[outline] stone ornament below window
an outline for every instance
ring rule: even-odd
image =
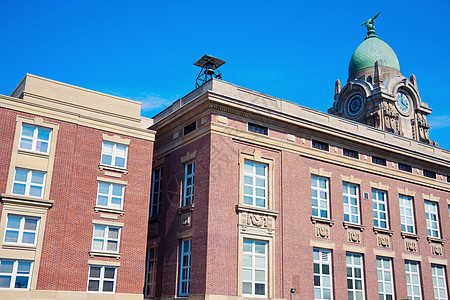
[[[181,228],[183,228],[191,226],[191,213],[189,212],[187,213],[181,214]]]
[[[386,248],[390,248],[390,241],[389,236],[382,235],[378,234],[377,237],[377,245]]]
[[[441,256],[443,256],[443,250],[442,245],[436,244],[432,244],[431,247],[431,251],[432,255]]]
[[[318,224],[315,224],[315,235],[316,237],[329,239],[330,237],[330,228],[331,227]]]
[[[151,223],[148,228],[149,232],[150,237],[151,236],[156,235],[158,235],[158,226],[159,228],[158,224],[160,223]]]
[[[405,248],[407,251],[416,252],[417,252],[417,241],[415,240],[405,239]]]
[[[352,230],[348,230],[347,233],[347,240],[348,242],[357,243],[361,243],[362,238],[361,235],[361,231]]]
[[[257,213],[243,212],[239,212],[239,225],[242,231],[260,230],[264,230],[265,234],[271,235],[274,233],[275,227],[274,217],[272,216]]]

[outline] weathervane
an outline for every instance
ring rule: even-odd
[[[381,11],[372,18],[368,20],[360,25],[358,26],[363,26],[364,24],[367,30],[367,34],[366,39],[370,37],[376,37],[375,32],[375,27],[374,22],[375,24],[375,19],[378,17],[381,12]]]

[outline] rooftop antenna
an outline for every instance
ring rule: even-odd
[[[226,62],[218,58],[209,55],[205,55],[200,59],[193,65],[198,66],[202,68],[199,73],[196,80],[196,88],[200,87],[201,86],[213,78],[222,79],[222,78],[221,74],[219,70],[217,70],[217,75],[215,70],[221,66]]]

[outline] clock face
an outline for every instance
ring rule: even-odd
[[[403,93],[401,92],[397,92],[396,97],[396,105],[399,112],[406,115],[407,114],[411,111],[411,102],[409,98]]]
[[[358,95],[353,95],[349,101],[348,100],[346,111],[347,109],[347,114],[351,117],[355,117],[362,111],[363,107],[363,100],[362,96]]]

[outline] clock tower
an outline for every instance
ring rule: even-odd
[[[409,79],[400,74],[400,66],[396,55],[390,46],[375,35],[375,20],[378,15],[363,23],[367,29],[367,35],[365,39],[357,48],[353,54],[349,66],[349,77],[346,85],[342,88],[339,79],[335,84],[335,103],[327,112],[359,122],[396,134],[436,146],[436,142],[429,140],[429,125],[426,120],[432,109],[421,100],[415,75],[411,75]]]

